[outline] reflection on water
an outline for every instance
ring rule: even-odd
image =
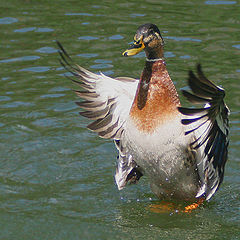
[[[92,1],[65,1],[37,2],[33,3],[26,1],[20,7],[17,1],[5,2],[0,20],[1,31],[0,82],[1,89],[0,94],[0,155],[0,199],[1,239],[173,239],[236,239],[240,238],[239,219],[239,188],[240,162],[239,133],[240,126],[239,115],[239,94],[240,90],[239,79],[239,10],[238,1],[158,1],[152,0],[132,2],[126,1]],[[226,89],[226,101],[231,110],[231,140],[229,152],[229,161],[226,166],[224,182],[215,197],[201,208],[189,214],[171,213],[154,213],[149,210],[149,205],[159,202],[150,190],[147,179],[143,179],[137,186],[131,186],[119,192],[114,183],[114,178],[116,151],[111,141],[100,139],[85,128],[89,121],[78,116],[78,108],[75,104],[76,98],[72,90],[76,87],[64,76],[69,74],[60,66],[55,39],[60,41],[78,64],[95,72],[102,71],[105,75],[139,77],[144,63],[144,53],[125,59],[121,54],[131,42],[137,27],[145,22],[152,22],[158,25],[165,40],[165,55],[168,68],[172,78],[178,89],[185,86],[187,73],[197,62],[201,62],[208,77]]]
[[[20,61],[29,61],[36,60],[40,58],[39,56],[25,56],[21,57],[8,59],[0,60],[0,63],[6,63]]]
[[[58,50],[52,47],[43,47],[41,48],[40,48],[34,51],[41,53],[48,53],[48,54],[52,53],[56,53],[57,51]]]
[[[17,18],[9,17],[3,17],[5,18],[0,18],[0,24],[11,24],[19,21],[18,20]]]
[[[28,28],[23,28],[14,30],[14,32],[19,33],[24,33],[33,31],[36,32],[51,32],[55,30],[48,28],[42,28],[30,27],[26,27]]]
[[[210,5],[228,5],[235,4],[238,2],[234,1],[205,1],[205,4]]]
[[[164,38],[169,39],[177,41],[190,41],[197,42],[201,42],[201,40],[200,39],[196,39],[187,37],[177,37],[169,36]]]

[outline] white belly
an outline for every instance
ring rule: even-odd
[[[150,134],[138,131],[131,120],[128,121],[125,133],[125,138],[126,146],[129,152],[133,157],[134,161],[142,168],[144,173],[149,177],[153,192],[160,197],[175,198],[181,198],[190,199],[195,197],[198,187],[198,175],[196,169],[196,164],[193,159],[189,160],[188,146],[190,142],[189,137],[185,136],[183,126],[180,121],[180,117],[170,121],[157,129],[154,133]]]

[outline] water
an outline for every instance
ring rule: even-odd
[[[0,153],[0,220],[1,224],[0,239],[240,239],[239,186],[240,176],[240,123],[239,118],[240,96],[240,66],[239,17],[240,13],[238,1],[158,1],[154,0],[140,1],[48,1],[0,1],[1,10],[0,21],[1,36],[0,77]],[[87,120],[78,116],[78,108],[74,103],[77,99],[71,89],[75,87],[63,76],[65,72],[59,64],[55,41],[57,39],[62,43],[77,63],[95,72],[101,71],[110,76],[128,76],[138,78],[143,67],[144,55],[140,54],[131,58],[125,58],[120,55],[132,40],[137,27],[145,22],[152,22],[158,25],[166,42],[165,51],[168,69],[178,90],[186,84],[187,70],[194,67],[197,62],[201,62],[208,77],[226,89],[226,101],[231,110],[231,140],[229,152],[229,160],[226,166],[224,183],[212,200],[203,207],[189,214],[177,213],[153,213],[148,206],[158,201],[149,189],[146,178],[138,186],[131,186],[120,192],[116,188],[113,178],[115,167],[116,151],[111,141],[100,139],[94,134],[86,130]]]

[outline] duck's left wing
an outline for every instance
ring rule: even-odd
[[[75,64],[58,41],[59,53],[61,56],[61,63],[67,71],[68,70],[74,77],[74,79],[70,79],[76,84],[81,87],[81,90],[75,90],[76,94],[85,101],[77,102],[77,104],[86,111],[79,112],[81,115],[90,119],[94,121],[87,126],[87,128],[99,134],[98,135],[103,138],[109,138],[120,141],[122,132],[124,131],[124,125],[129,114],[136,92],[139,80],[125,77],[115,78],[111,78],[101,73],[99,75],[91,72]]]
[[[199,175],[202,180],[202,185],[196,197],[198,197],[204,194],[207,200],[211,198],[218,188],[223,180],[225,164],[227,160],[229,139],[228,141],[229,127],[229,123],[228,116],[230,112],[224,101],[225,93],[224,89],[216,85],[207,79],[204,75],[199,64],[197,67],[197,77],[191,70],[189,73],[188,83],[193,93],[188,92],[184,90],[182,91],[184,96],[191,102],[195,104],[205,104],[204,108],[187,108],[179,107],[179,111],[187,117],[182,119],[182,124],[189,125],[189,129],[184,134],[194,134],[195,138],[191,145],[191,148],[196,149],[201,156],[200,157],[201,161],[198,162]]]

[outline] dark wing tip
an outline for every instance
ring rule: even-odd
[[[207,112],[205,111],[209,108],[190,108],[178,107],[179,112],[183,114],[184,115],[190,115],[188,116],[194,115],[200,113]]]
[[[192,93],[183,90],[183,94],[191,103],[200,103],[204,104],[209,103],[203,108],[189,108],[179,107],[178,109],[180,113],[191,117],[186,119],[182,119],[182,124],[185,125],[196,123],[192,128],[185,133],[186,135],[193,132],[197,129],[199,129],[195,136],[197,138],[191,144],[192,148],[196,149],[201,147],[204,148],[205,157],[203,157],[203,172],[200,172],[204,179],[202,184],[206,186],[201,194],[205,194],[206,199],[210,199],[213,194],[217,191],[223,179],[224,171],[224,167],[227,160],[228,146],[229,141],[228,136],[229,129],[228,122],[228,115],[229,111],[224,102],[225,91],[209,80],[207,78],[204,74],[200,63],[196,65],[196,74],[191,70],[189,71],[188,84],[192,91]]]
[[[66,57],[71,61],[73,60],[71,58],[66,51],[61,43],[57,40],[56,41],[58,47],[58,51],[62,59],[64,55]]]
[[[203,75],[202,69],[202,65],[199,63],[197,63],[196,68],[197,68],[197,72],[200,73],[202,73]]]

